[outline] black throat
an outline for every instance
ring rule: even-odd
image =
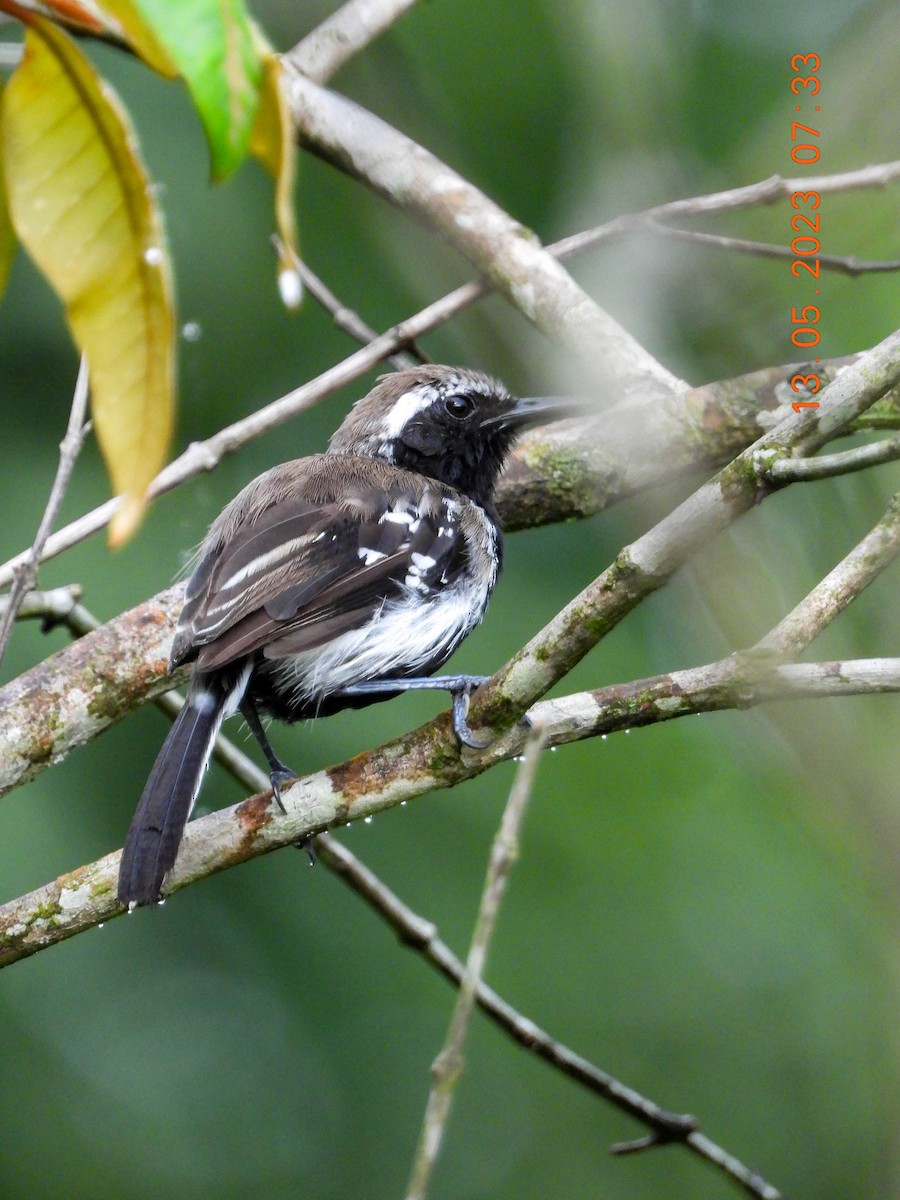
[[[404,436],[392,444],[394,465],[426,476],[456,489],[493,515],[493,495],[512,437],[501,437],[498,432],[479,438],[469,438],[435,447],[427,438],[417,438],[414,431],[405,431]]]

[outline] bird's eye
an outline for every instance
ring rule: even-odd
[[[455,394],[445,398],[443,403],[444,409],[448,416],[456,420],[461,420],[468,416],[475,408],[475,402],[470,396]]]

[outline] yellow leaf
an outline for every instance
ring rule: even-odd
[[[2,169],[2,161],[0,161],[0,297],[2,297],[17,244],[16,236],[10,221]]]
[[[103,7],[103,16],[108,27],[116,35],[153,69],[166,78],[172,79],[178,75],[178,69],[171,56],[155,32],[134,9],[133,5],[115,0],[105,0]]]
[[[250,150],[275,178],[275,213],[279,236],[279,288],[284,304],[290,308],[296,308],[300,302],[302,291],[297,265],[297,242],[293,203],[293,189],[296,159],[293,121],[282,82],[281,60],[267,47],[263,54],[263,76],[259,107],[250,140]]]
[[[64,303],[75,341],[87,356],[90,371],[94,427],[116,492],[125,493],[126,501],[110,528],[111,544],[124,542],[139,522],[148,485],[164,463],[172,425],[174,401],[174,319],[171,278],[161,222],[127,117],[113,94],[68,36],[41,18],[32,18],[26,34],[24,58],[7,84],[0,106],[0,138],[11,221],[21,241]]]

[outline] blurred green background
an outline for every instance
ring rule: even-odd
[[[896,698],[879,697],[704,716],[545,755],[487,979],[552,1034],[668,1108],[696,1113],[706,1131],[794,1198],[889,1197],[898,1194],[900,745]],[[0,1195],[88,1197],[396,1197],[403,1194],[429,1082],[454,995],[333,877],[290,850],[205,881],[159,909],[114,922],[14,966],[0,977]],[[813,174],[790,163],[791,54],[820,54],[822,173],[897,158],[900,13],[895,4],[556,0],[428,0],[339,75],[336,84],[441,155],[547,240],[647,205],[782,174]],[[181,402],[176,452],[310,377],[353,348],[313,303],[288,316],[273,287],[270,183],[254,165],[210,191],[201,131],[183,93],[110,50],[90,49],[133,113],[152,175],[160,183],[178,279],[179,321],[199,324],[201,336],[180,345]],[[528,1055],[476,1015],[463,1079],[432,1193],[435,1199],[601,1197],[605,1200],[703,1200],[734,1194],[728,1182],[678,1148],[616,1161],[607,1147],[641,1130]],[[558,690],[568,691],[704,662],[754,640],[796,602],[877,520],[900,481],[898,466],[783,492],[752,513],[635,613]],[[785,265],[642,237],[611,245],[571,266],[600,302],[672,369],[697,383],[792,359],[790,305],[812,302]],[[0,873],[3,901],[119,846],[166,723],[149,707],[1,803]],[[297,198],[304,254],[343,299],[377,327],[388,326],[469,276],[465,266],[419,227],[325,165],[303,156]],[[21,254],[0,309],[2,559],[29,543],[52,478],[77,366],[57,303]],[[105,620],[161,589],[176,575],[221,504],[272,462],[319,450],[367,379],[156,504],[134,542],[112,555],[98,536],[43,569],[43,585],[82,582],[87,606]],[[492,835],[515,769],[511,767],[340,832],[341,837],[464,953]],[[513,536],[488,620],[455,658],[459,669],[491,671],[688,489],[684,483],[585,522]],[[525,392],[556,391],[577,377],[572,364],[495,298],[423,342],[433,358],[485,367]],[[426,719],[442,701],[423,695],[273,734],[281,753],[299,771],[338,761]],[[864,349],[900,325],[900,279],[827,275],[820,286],[824,356]],[[871,258],[898,256],[898,188],[822,198],[822,250]],[[897,654],[896,572],[878,580],[814,647],[814,658]],[[253,7],[278,48],[290,46],[334,5],[268,0]],[[67,520],[106,498],[107,487],[93,446],[81,457],[63,512]],[[790,211],[785,204],[702,226],[787,243]],[[67,641],[20,625],[3,668],[9,679]],[[240,798],[236,786],[214,767],[200,801],[214,808]]]

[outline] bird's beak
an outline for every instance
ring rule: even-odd
[[[548,396],[524,398],[517,400],[513,408],[484,422],[485,427],[497,426],[516,431],[567,418],[586,414],[587,409],[583,401],[580,402],[571,397]]]

